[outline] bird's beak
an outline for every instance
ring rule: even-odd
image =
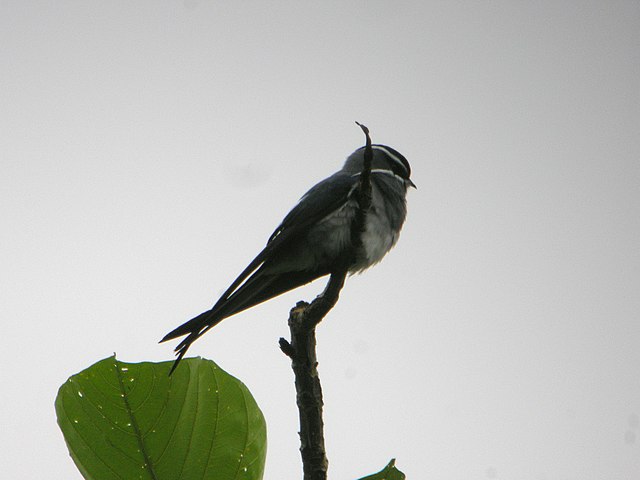
[[[417,189],[417,187],[411,179],[406,179],[407,185],[414,188],[415,189]]]

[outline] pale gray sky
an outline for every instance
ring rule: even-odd
[[[169,330],[208,307],[262,247],[270,233],[307,188],[339,168],[346,156],[364,141],[355,119],[369,125],[375,142],[390,144],[411,161],[418,190],[410,192],[408,220],[398,245],[378,267],[349,280],[337,307],[319,328],[319,357],[326,404],[326,436],[331,478],[352,479],[378,470],[393,456],[409,479],[623,480],[640,477],[640,5],[639,1],[448,2],[363,2],[67,1],[49,2],[4,0],[0,5],[0,217],[3,226],[0,281],[4,336],[0,421],[3,478],[80,479],[55,422],[53,403],[57,388],[67,377],[115,351],[123,361],[171,360],[173,345],[156,343]],[[287,333],[286,314],[297,299],[311,299],[324,285],[317,283],[226,321],[197,342],[189,353],[209,357],[249,385],[270,426],[266,480],[299,478],[300,466],[292,372],[276,341]]]

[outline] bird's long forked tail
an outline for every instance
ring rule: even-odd
[[[229,310],[229,302],[230,298],[242,292],[245,288],[247,284],[260,275],[256,275],[256,270],[263,261],[267,249],[264,249],[246,268],[229,287],[224,293],[213,308],[195,317],[174,329],[162,338],[159,343],[161,343],[187,335],[185,339],[181,341],[175,349],[177,357],[169,373],[170,376],[178,365],[192,343],[196,340],[210,328],[216,325],[225,318],[242,309],[237,309],[233,312],[227,312],[226,314],[221,311],[225,309]],[[253,274],[245,283],[245,279],[253,273]]]
[[[226,318],[236,314],[293,289],[306,284],[321,276],[328,274],[330,272],[302,271],[275,275],[263,275],[258,273],[250,278],[228,297],[224,295],[213,308],[193,318],[167,334],[160,343],[187,335],[177,346],[175,350],[177,357],[171,370],[170,374],[175,370],[191,345],[195,341],[210,329]]]
[[[279,277],[270,276],[266,277],[258,274],[251,277],[236,291],[231,294],[234,284],[223,295],[212,309],[204,312],[179,326],[164,336],[160,343],[187,335],[174,349],[177,357],[170,371],[169,376],[173,373],[191,345],[195,341],[207,331],[229,316],[251,307],[283,292],[267,288]],[[255,288],[246,288],[251,286]]]
[[[174,349],[177,357],[175,360],[169,373],[170,376],[175,370],[193,342],[194,342],[210,328],[218,324],[224,317],[215,318],[215,313],[209,310],[193,318],[167,334],[159,341],[161,343],[187,335]]]
[[[208,318],[211,314],[211,309],[195,317],[181,325],[176,328],[167,334],[161,339],[159,343],[162,343],[171,340],[193,333],[200,330],[206,326]]]

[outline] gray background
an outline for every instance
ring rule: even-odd
[[[356,478],[379,469],[393,456],[409,479],[640,479],[640,165],[640,3],[636,1],[561,2],[390,2],[34,1],[4,0],[0,5],[1,304],[4,349],[0,397],[2,477],[16,479],[79,479],[56,425],[53,404],[58,386],[69,376],[115,351],[123,361],[169,360],[173,345],[155,343],[169,330],[208,307],[262,247],[270,233],[307,188],[339,168],[344,158],[364,141],[354,119],[369,125],[375,141],[396,147],[411,161],[418,190],[410,192],[408,220],[398,245],[376,268],[349,280],[339,304],[319,329],[320,371],[325,388],[327,445],[332,478]],[[276,341],[287,333],[286,314],[297,299],[311,299],[324,285],[317,283],[222,323],[193,347],[189,354],[207,356],[247,383],[267,417],[270,440],[266,479],[299,478],[297,423],[291,370]]]

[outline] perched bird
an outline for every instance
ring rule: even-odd
[[[409,187],[416,187],[410,178],[410,165],[404,156],[392,148],[382,145],[372,145],[371,175],[371,205],[365,216],[364,225],[355,252],[353,252],[352,226],[358,207],[358,185],[364,163],[365,147],[359,148],[348,157],[342,169],[314,186],[303,196],[269,238],[266,246],[229,287],[211,309],[186,322],[166,335],[161,342],[188,335],[175,348],[177,358],[171,371],[174,370],[193,342],[224,319],[279,295],[343,268],[346,254],[349,273],[360,272],[378,262],[395,245],[406,216],[406,194]]]

